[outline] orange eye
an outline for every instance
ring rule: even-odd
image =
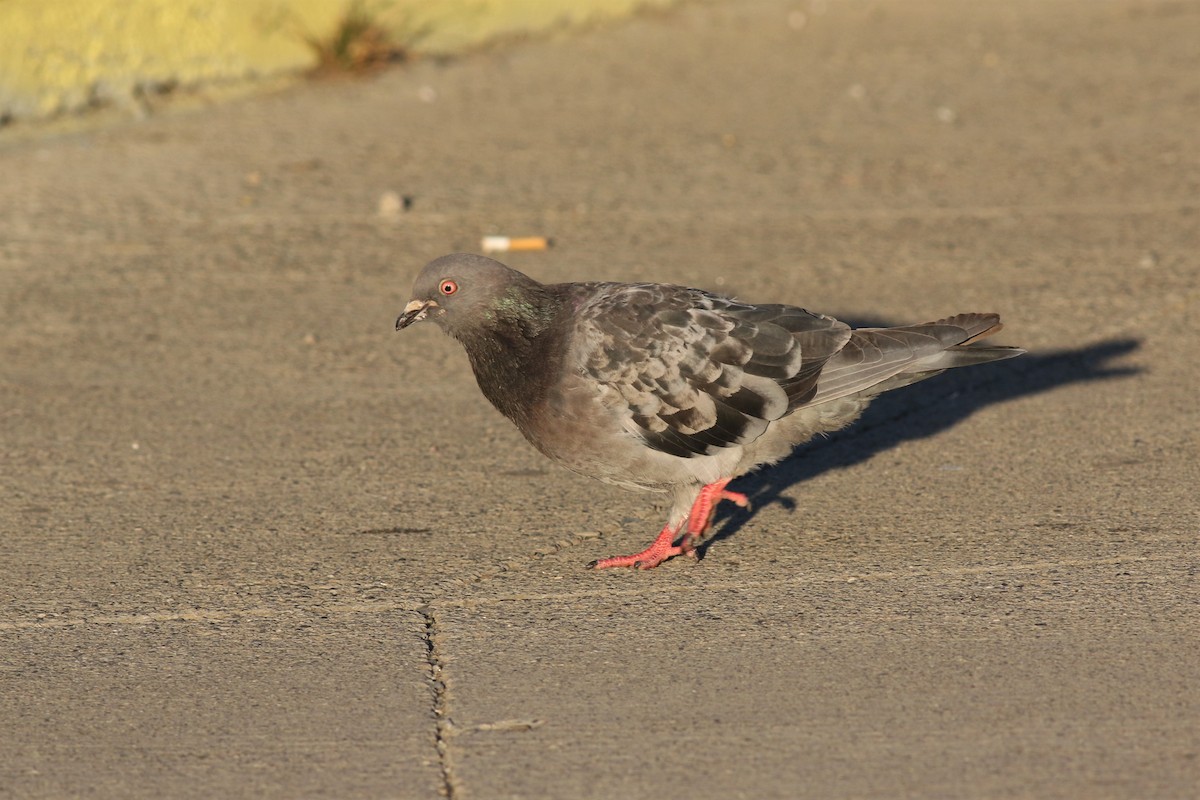
[[[444,279],[439,286],[439,291],[444,295],[448,296],[454,294],[458,289],[458,285],[454,280],[448,279]]]

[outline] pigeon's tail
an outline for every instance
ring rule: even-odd
[[[918,335],[935,335],[941,343],[954,342],[939,352],[932,355],[917,358],[901,371],[907,374],[920,374],[958,367],[975,365],[1017,356],[1026,352],[1020,348],[1000,346],[980,346],[973,343],[1000,331],[1004,327],[996,314],[967,313],[926,324],[896,329],[892,331],[910,331]],[[963,333],[967,338],[961,340]]]
[[[1003,329],[997,314],[966,313],[929,323],[892,328],[857,329],[840,352],[828,362],[819,379],[817,392],[809,404],[820,403],[858,393],[873,395],[913,383],[952,368],[975,365],[1018,356],[1026,351],[1016,347],[980,346],[973,343]]]

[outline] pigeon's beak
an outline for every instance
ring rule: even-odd
[[[395,329],[398,331],[414,323],[425,319],[431,308],[438,308],[437,302],[433,300],[420,300],[414,299],[406,305],[403,312],[396,320]]]

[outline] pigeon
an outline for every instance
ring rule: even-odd
[[[672,503],[667,522],[653,543],[640,553],[594,560],[592,568],[634,567],[648,570],[679,554],[696,557],[696,546],[711,524],[718,502],[749,506],[747,496],[726,488],[732,479],[785,458],[798,445],[819,434],[835,431],[854,421],[876,395],[953,369],[1022,355],[1023,349],[972,344],[1002,329],[997,313],[965,313],[928,323],[900,327],[851,329],[846,323],[787,304],[751,304],[698,289],[654,283],[574,282],[545,285],[490,258],[459,252],[426,264],[414,282],[413,297],[396,321],[397,331],[429,318],[463,345],[482,393],[542,454],[574,471],[620,487],[671,494]]]

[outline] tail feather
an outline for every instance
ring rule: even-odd
[[[902,373],[919,373],[931,371],[942,371],[946,369],[976,365],[1014,357],[1025,353],[1023,349],[1014,347],[961,345],[952,347],[934,355],[915,360],[903,369]]]
[[[967,334],[968,338],[957,344],[964,345],[992,335],[1002,330],[1004,326],[996,313],[963,313],[931,323],[925,325],[941,325],[957,327],[963,329]]]
[[[1015,347],[981,346],[970,344],[1003,329],[997,314],[966,313],[924,324],[891,328],[859,329],[853,331],[850,339],[838,354],[831,358],[821,373],[816,392],[808,404],[816,404],[859,393],[876,394],[930,377],[946,369],[985,363],[1021,355],[1025,351]]]

